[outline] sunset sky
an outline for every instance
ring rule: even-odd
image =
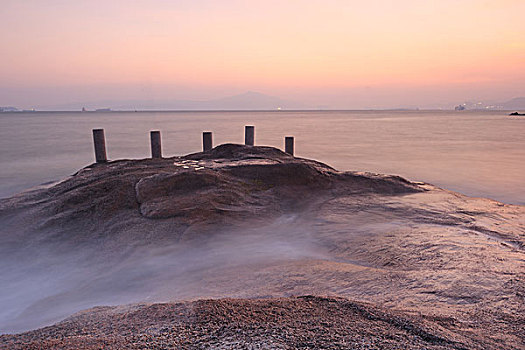
[[[525,95],[525,0],[442,0],[438,1],[380,0],[359,1],[343,0],[260,1],[162,0],[84,0],[2,0],[0,18],[0,106],[13,105],[25,108],[83,101],[147,99],[212,99],[241,93],[251,90],[313,105],[325,105],[334,108],[382,108],[406,106],[432,106],[474,99],[501,101]]]

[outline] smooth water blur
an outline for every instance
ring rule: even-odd
[[[86,113],[0,113],[0,197],[6,197],[36,185],[61,179],[94,161],[91,128],[104,128],[109,159],[149,157],[149,130],[161,130],[164,156],[181,155],[201,150],[201,131],[213,131],[214,145],[228,142],[243,143],[244,125],[256,125],[256,144],[283,148],[284,136],[293,135],[296,141],[296,156],[311,158],[324,162],[340,170],[356,170],[400,175],[409,179],[423,181],[472,196],[492,198],[506,203],[525,204],[525,118],[507,116],[506,112],[398,111],[281,111],[277,112],[134,112]]]

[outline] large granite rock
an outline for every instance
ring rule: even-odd
[[[31,191],[0,201],[0,270],[2,278],[0,285],[0,333],[18,331],[49,324],[79,310],[97,305],[229,297],[242,298],[286,297],[305,294],[338,296],[371,303],[382,308],[432,317],[450,333],[458,326],[464,336],[470,329],[486,348],[518,349],[524,346],[525,282],[525,208],[485,199],[471,198],[424,183],[414,183],[396,176],[339,171],[319,162],[293,157],[274,148],[226,144],[203,153],[157,160],[124,160],[92,165],[55,185]]]

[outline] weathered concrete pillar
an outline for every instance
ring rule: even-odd
[[[97,163],[102,163],[107,162],[106,148],[105,144],[105,140],[104,129],[93,129],[92,132],[93,132],[93,136],[95,155],[95,159]]]
[[[212,149],[213,148],[212,143],[212,132],[203,132],[203,151],[205,152]]]
[[[151,150],[151,154],[152,158],[162,158],[161,143],[161,138],[160,131],[152,131],[150,132]]]
[[[245,126],[245,145],[248,145],[253,146],[254,144],[255,137],[254,130],[254,126]]]
[[[287,153],[293,156],[294,154],[294,137],[290,136],[286,136],[288,137],[285,137],[285,153]]]

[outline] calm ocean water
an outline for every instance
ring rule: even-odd
[[[149,130],[162,131],[163,152],[165,156],[185,154],[201,150],[201,131],[213,131],[214,145],[228,142],[243,143],[244,125],[256,125],[256,144],[283,148],[284,135],[296,136],[296,155],[321,161],[341,170],[356,170],[400,175],[409,179],[427,182],[472,196],[492,198],[506,203],[525,204],[525,118],[510,117],[504,112],[396,111],[330,111],[282,112],[167,112],[57,113],[0,113],[0,197],[6,197],[40,184],[61,179],[94,161],[91,128],[104,128],[109,159],[140,158],[149,157]]]

